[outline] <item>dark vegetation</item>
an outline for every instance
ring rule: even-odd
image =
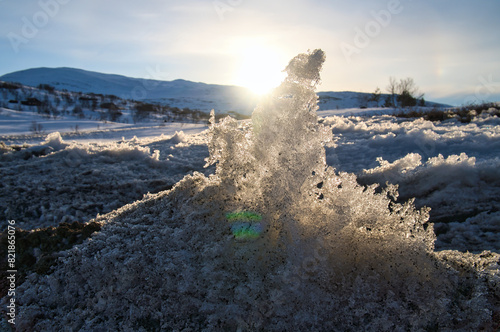
[[[429,111],[418,109],[414,109],[407,111],[402,111],[392,114],[395,116],[401,118],[422,118],[429,121],[442,121],[451,119],[455,119],[463,123],[470,123],[475,118],[486,112],[491,116],[500,116],[500,112],[497,108],[499,107],[494,103],[482,103],[484,104],[470,105],[454,108],[446,109],[434,108]]]
[[[424,94],[419,91],[419,89],[412,78],[401,79],[398,81],[393,77],[389,77],[389,83],[385,90],[390,94],[386,97],[384,107],[402,107],[425,106]],[[378,87],[373,95],[375,96],[380,93]]]
[[[101,224],[94,222],[85,224],[78,222],[72,223],[61,223],[56,227],[48,227],[29,231],[16,228],[15,236],[16,258],[16,268],[18,272],[16,275],[16,284],[19,285],[23,283],[27,275],[33,272],[44,275],[51,274],[51,269],[57,262],[59,252],[69,249],[78,244],[80,244],[93,233],[101,229]],[[0,297],[4,297],[7,293],[8,289],[7,269],[8,271],[7,258],[8,237],[6,231],[0,234],[0,264],[2,267],[0,283]]]
[[[18,83],[4,82],[2,82],[4,81],[0,82],[0,89],[3,89],[14,90],[22,88],[22,85]]]

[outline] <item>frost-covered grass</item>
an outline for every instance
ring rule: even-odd
[[[278,90],[255,110],[251,121],[240,122],[228,118],[212,123],[209,131],[194,135],[180,134],[159,138],[146,138],[96,144],[65,141],[57,134],[50,135],[44,143],[13,150],[5,145],[0,167],[10,172],[4,192],[14,190],[21,201],[28,181],[14,178],[20,174],[36,183],[30,188],[35,198],[51,192],[45,188],[64,188],[78,178],[82,185],[115,188],[118,194],[128,195],[135,189],[142,193],[149,179],[171,178],[175,185],[169,190],[152,194],[93,219],[103,227],[87,240],[60,254],[60,262],[47,273],[31,273],[19,288],[18,330],[116,330],[295,331],[299,330],[356,331],[496,330],[499,326],[500,281],[499,254],[487,251],[475,254],[452,250],[434,251],[435,234],[431,221],[434,213],[449,229],[438,236],[443,248],[476,250],[493,249],[498,252],[498,164],[498,117],[480,117],[468,124],[452,121],[433,123],[423,120],[407,121],[390,116],[358,117],[327,117],[318,123],[315,90],[324,56],[320,50],[294,57],[287,68],[288,78]],[[14,212],[26,217],[25,228],[37,228],[48,219],[21,213],[32,202],[26,201]],[[43,214],[55,217],[64,196],[53,194],[43,205]],[[101,202],[111,203],[114,194],[98,189],[89,196],[76,199],[77,207],[96,197]],[[216,168],[203,169],[204,159]],[[245,224],[235,230],[235,218]],[[252,236],[240,236],[243,226]],[[82,209],[90,215],[97,211]]]

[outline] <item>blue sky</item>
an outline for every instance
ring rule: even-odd
[[[177,0],[116,1],[78,0],[0,0],[0,48],[1,52],[0,75],[19,70],[36,67],[71,67],[137,77],[171,80],[179,78],[209,83],[254,86],[275,85],[281,71],[292,57],[309,49],[321,48],[326,52],[327,60],[323,69],[321,91],[356,91],[373,92],[378,86],[384,91],[390,76],[401,78],[412,77],[428,100],[435,100],[458,105],[475,101],[500,101],[500,0],[472,1],[377,0],[367,1],[303,0]]]

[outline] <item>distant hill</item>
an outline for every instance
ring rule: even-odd
[[[342,92],[318,92],[320,110],[350,109],[351,108],[370,108],[382,106],[389,95],[387,94],[381,94],[379,103],[377,103],[369,100],[373,94],[369,93],[344,91]],[[425,106],[430,107],[452,107],[449,105],[427,101],[425,102]]]
[[[17,82],[29,86],[37,86],[41,84],[47,84],[54,87],[58,90],[65,90],[74,92],[93,93],[108,95],[114,95],[123,99],[130,99],[149,102],[156,102],[174,107],[195,109],[207,112],[214,108],[217,112],[224,112],[233,111],[244,114],[250,114],[258,102],[258,97],[245,88],[236,86],[218,85],[195,82],[180,79],[171,81],[154,80],[150,79],[133,78],[120,75],[99,73],[80,69],[63,67],[59,68],[34,68],[6,74],[0,77],[0,81]],[[371,107],[378,106],[373,104],[364,105],[369,94],[356,92],[318,92],[320,110],[358,108],[364,106]],[[435,103],[427,102],[427,106],[448,106]],[[386,96],[382,95],[380,105]]]
[[[59,90],[66,90],[74,92],[93,93],[108,95],[114,95],[123,99],[129,99],[167,104],[173,107],[197,109],[207,111],[214,109],[221,112],[234,111],[241,113],[251,113],[257,102],[257,97],[244,88],[235,86],[229,86],[200,83],[183,80],[166,81],[135,78],[112,74],[106,74],[78,69],[62,67],[64,68],[36,68],[19,71],[0,76],[0,81],[16,82],[29,86],[37,86],[41,84],[48,84]]]

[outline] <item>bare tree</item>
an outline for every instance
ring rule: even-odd
[[[400,106],[403,107],[416,106],[419,100],[422,100],[424,94],[420,92],[413,79],[409,77],[408,78],[400,80],[398,87],[398,101]]]
[[[420,92],[413,79],[409,77],[405,79],[401,79],[399,84],[398,87],[398,94],[408,93],[408,94],[417,99],[418,99],[422,98],[424,94]]]
[[[423,100],[424,94],[420,92],[413,79],[409,77],[405,79],[400,79],[399,83],[394,77],[390,77],[388,86],[386,88],[390,95],[389,100],[386,100],[386,106],[398,106],[403,107],[416,106],[418,102]]]
[[[389,94],[389,100],[386,100],[386,106],[392,106],[392,107],[396,106],[396,99],[398,91],[398,83],[395,78],[391,76],[390,78],[389,76],[389,83],[386,88],[386,90]]]

